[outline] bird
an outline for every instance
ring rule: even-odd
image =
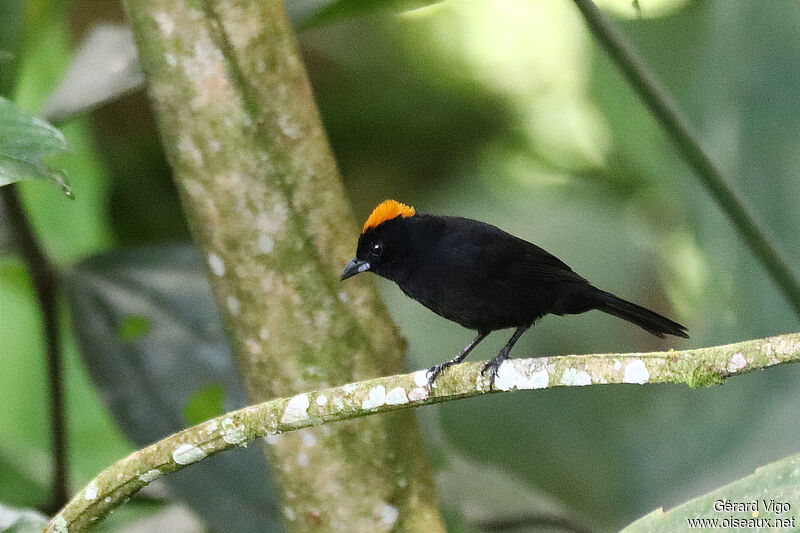
[[[688,338],[686,327],[657,313],[598,288],[572,270],[567,264],[542,248],[490,224],[467,218],[419,213],[412,207],[394,200],[386,200],[375,207],[363,226],[358,242],[356,255],[342,271],[341,281],[364,272],[371,272],[396,283],[405,294],[437,314],[477,333],[474,339],[452,358],[428,369],[428,389],[442,371],[464,360],[474,348],[493,331],[514,328],[514,333],[498,354],[482,367],[481,374],[488,372],[491,390],[500,367],[521,336],[540,318],[547,314],[566,315],[598,310],[628,321],[659,337],[667,335]]]

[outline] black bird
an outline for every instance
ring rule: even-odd
[[[662,338],[667,334],[688,338],[685,327],[654,312],[595,287],[560,260],[543,249],[489,224],[466,218],[417,214],[413,208],[393,200],[387,200],[376,207],[364,225],[355,257],[345,268],[341,276],[342,281],[364,271],[370,271],[396,283],[404,293],[441,316],[477,332],[477,336],[453,358],[430,369],[428,386],[432,384],[442,370],[461,361],[493,330],[516,328],[511,338],[499,353],[483,367],[482,374],[488,370],[492,387],[500,366],[523,333],[539,318],[549,313],[558,315],[577,314],[596,309],[631,322]]]

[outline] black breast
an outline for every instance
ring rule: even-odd
[[[511,235],[491,225],[469,219],[426,216],[409,225],[407,258],[410,266],[396,281],[406,294],[441,316],[471,329],[487,331],[530,324],[551,310],[560,288],[566,283],[585,282],[562,262],[539,247]]]

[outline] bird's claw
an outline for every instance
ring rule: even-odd
[[[483,366],[481,371],[481,375],[485,375],[486,371],[489,370],[489,379],[490,391],[493,391],[494,383],[500,367],[507,358],[507,353],[501,352],[499,355],[490,360]]]
[[[492,391],[494,386],[495,379],[498,371],[499,365],[494,359],[492,359],[484,365],[481,371],[481,375],[485,375],[486,371],[489,370],[489,379],[490,391]]]
[[[434,365],[430,368],[427,373],[428,377],[427,388],[429,392],[431,390],[436,379],[441,372],[450,365],[446,363]]]

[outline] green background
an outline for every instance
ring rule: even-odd
[[[657,310],[688,326],[692,338],[660,340],[628,324],[600,313],[543,319],[514,349],[517,356],[686,348],[732,342],[798,330],[797,317],[650,116],[591,38],[574,6],[569,1],[448,1],[400,14],[382,12],[352,18],[333,11],[329,23],[312,19],[298,37],[325,124],[358,218],[365,218],[377,202],[391,197],[429,212],[461,215],[488,221],[550,250],[599,287]],[[508,506],[491,499],[510,491],[519,502],[537,502],[599,530],[616,530],[659,506],[670,507],[752,472],[756,467],[800,451],[797,440],[800,367],[786,366],[732,380],[722,387],[697,391],[678,386],[566,389],[493,396],[448,404],[421,412],[432,457],[443,480],[442,497],[452,530],[475,529],[469,495],[452,488],[464,483],[485,495],[485,515],[522,513],[535,503]],[[796,2],[640,1],[641,15],[626,1],[604,3],[700,132],[701,137],[796,271],[800,258],[800,150],[800,39],[800,6]],[[143,245],[185,242],[189,238],[142,90],[60,125],[73,151],[56,162],[67,171],[76,201],[45,182],[20,184],[23,199],[48,254],[64,269],[97,253]],[[0,502],[35,508],[47,499],[49,467],[45,378],[38,311],[23,265],[0,235]],[[0,93],[36,114],[68,66],[72,51],[94,22],[123,20],[114,3],[6,0],[0,4],[1,47],[15,58],[0,65]],[[64,337],[73,489],[133,448],[106,411],[79,358],[71,332]],[[473,334],[435,316],[383,280],[380,291],[409,343],[408,369],[424,368],[452,356]],[[505,333],[496,333],[471,358],[490,358],[505,342]]]

